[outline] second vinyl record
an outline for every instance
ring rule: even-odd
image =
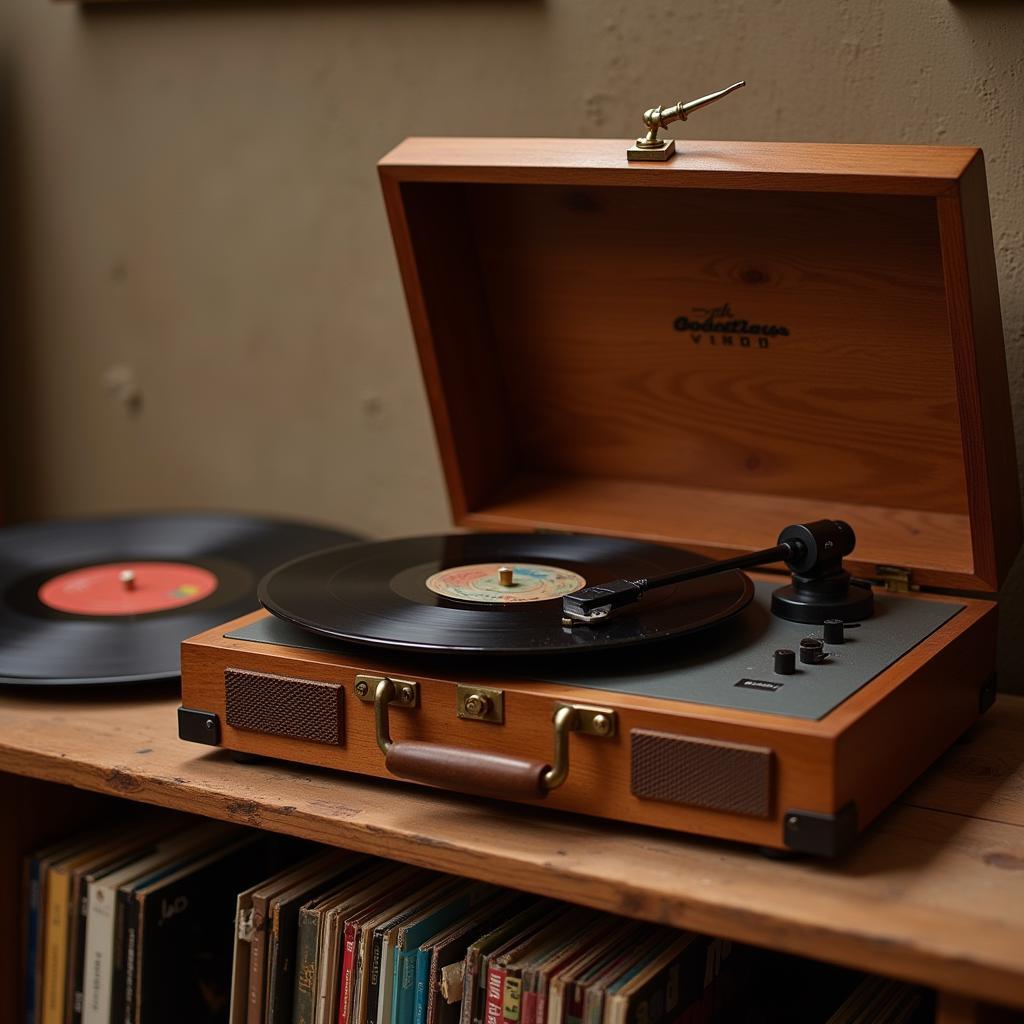
[[[271,572],[259,585],[260,601],[271,613],[313,632],[340,640],[385,648],[452,654],[542,655],[620,647],[685,635],[720,622],[744,609],[753,596],[753,585],[743,573],[736,571],[650,592],[641,602],[595,625],[564,625],[561,613],[561,597],[583,586],[624,578],[651,577],[699,564],[705,560],[684,550],[614,538],[539,534],[470,534],[422,537],[355,545],[299,558]]]
[[[0,530],[0,685],[83,685],[135,683],[175,678],[179,672],[179,648],[183,640],[224,620],[257,608],[256,583],[271,567],[296,556],[354,539],[339,531],[318,526],[226,513],[174,513],[32,523]]]

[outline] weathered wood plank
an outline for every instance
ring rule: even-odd
[[[1019,808],[976,796],[983,786],[925,784],[911,796],[934,806],[898,806],[882,817],[851,855],[838,864],[770,861],[747,849],[433,792],[419,788],[279,764],[237,765],[225,753],[179,742],[174,735],[175,698],[110,701],[0,697],[0,769],[296,835],[624,913],[929,984],[957,994],[1024,1007],[1024,827],[1017,823]],[[988,732],[1003,766],[997,791],[1009,793],[1021,783],[1024,750],[1014,759],[1001,722],[1016,722],[1024,701],[1004,697],[990,721],[963,749],[984,760]],[[946,798],[969,811],[987,806],[991,814],[979,816],[940,806]],[[987,820],[998,811],[1009,820]]]
[[[1022,740],[1024,736],[1024,699],[1003,695],[994,708],[936,763],[934,769],[905,793],[902,803],[1024,826],[1024,780]]]

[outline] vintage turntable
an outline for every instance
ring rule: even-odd
[[[263,610],[184,643],[181,737],[263,755],[790,850],[836,855],[994,699],[996,591],[1018,549],[1022,529],[983,160],[977,149],[692,142],[663,162],[627,162],[620,141],[409,139],[383,160],[379,168],[457,525],[479,532],[342,548],[280,567],[262,583]],[[656,576],[690,573],[705,558],[772,563],[750,577],[737,569],[658,587]]]

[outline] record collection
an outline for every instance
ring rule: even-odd
[[[332,529],[241,515],[205,513],[131,516],[33,523],[0,529],[0,684],[41,685],[121,684],[171,679],[178,676],[180,641],[209,626],[257,607],[255,593],[258,580],[275,565],[298,555],[343,543],[354,538]]]
[[[131,823],[74,834],[25,860],[26,1024],[578,1024],[906,1024],[925,1019],[929,1001],[920,989],[680,931],[376,858],[178,815],[148,813]]]

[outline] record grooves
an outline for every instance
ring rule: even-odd
[[[299,558],[271,572],[259,585],[259,600],[270,612],[307,630],[342,641],[393,649],[445,654],[542,655],[610,649],[686,635],[725,620],[746,607],[753,595],[753,584],[738,570],[689,582],[654,593],[632,609],[598,624],[567,626],[562,619],[558,595],[562,579],[574,574],[592,584],[620,578],[653,576],[697,565],[706,561],[690,552],[641,542],[597,536],[542,534],[468,534],[421,537],[356,545]],[[446,596],[434,581],[462,568],[473,583],[483,566],[524,567],[555,595],[547,599],[497,601],[491,596],[479,601]]]
[[[0,530],[0,684],[59,685],[128,683],[175,678],[179,672],[179,650],[181,641],[214,625],[257,608],[256,585],[262,575],[286,559],[354,539],[339,531],[301,524],[228,514],[175,514],[34,523]]]

